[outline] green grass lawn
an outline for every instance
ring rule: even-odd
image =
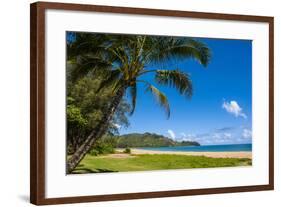
[[[161,154],[153,155],[146,154],[142,155],[132,155],[125,158],[115,158],[103,156],[95,156],[87,155],[78,166],[73,173],[90,173],[113,172],[141,171],[155,170],[178,169],[200,168],[223,167],[243,166],[247,166],[251,165],[251,159],[243,158],[212,158],[201,156],[174,155]]]

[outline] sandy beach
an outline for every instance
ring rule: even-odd
[[[131,154],[169,154],[186,155],[199,156],[203,156],[215,158],[247,158],[252,159],[252,152],[243,151],[231,152],[192,152],[174,151],[165,151],[147,150],[141,149],[131,148]],[[116,149],[117,152],[121,152],[125,149]]]

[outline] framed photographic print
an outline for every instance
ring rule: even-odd
[[[273,116],[273,17],[255,16],[134,8],[59,3],[38,2],[31,4],[31,93],[30,119],[31,146],[30,159],[31,163],[30,186],[31,202],[36,205],[164,197],[267,190],[274,189],[273,161],[274,157],[273,137],[274,131]]]

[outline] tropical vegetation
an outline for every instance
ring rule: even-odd
[[[193,38],[177,37],[130,35],[97,34],[87,33],[75,33],[75,37],[67,41],[67,93],[68,143],[72,146],[71,153],[67,161],[67,173],[72,172],[86,155],[100,139],[118,128],[115,126],[126,123],[127,119],[124,115],[128,113],[132,115],[136,107],[137,99],[138,87],[144,87],[147,92],[153,94],[159,105],[165,109],[168,118],[170,115],[170,109],[168,99],[164,93],[159,90],[158,86],[168,86],[176,89],[180,95],[187,97],[191,97],[193,91],[191,78],[189,74],[170,63],[177,61],[184,61],[191,58],[196,60],[205,67],[210,59],[210,51],[208,47],[200,41]],[[146,74],[150,73],[154,75],[154,84],[142,78]],[[150,69],[154,65],[163,65],[158,69]],[[130,103],[127,103],[126,94],[130,96]],[[130,104],[130,110],[128,111],[128,104]]]

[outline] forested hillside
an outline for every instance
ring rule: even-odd
[[[114,137],[117,139],[116,142],[116,147],[122,148],[131,147],[152,147],[181,146],[199,146],[201,145],[197,142],[191,141],[180,141],[182,142],[175,141],[165,136],[152,133],[146,133],[142,134],[138,133],[131,133],[133,134],[128,134]]]

